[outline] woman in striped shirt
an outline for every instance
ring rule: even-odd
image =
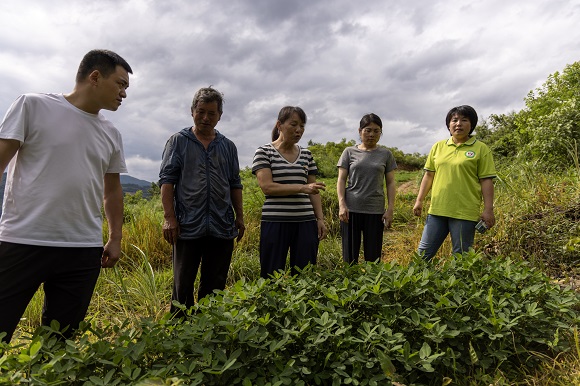
[[[320,190],[325,190],[325,183],[315,181],[318,170],[310,151],[297,145],[303,134],[307,116],[300,107],[286,106],[279,113],[277,122],[272,132],[272,142],[259,147],[255,153],[251,172],[257,176],[258,183],[266,197],[262,209],[260,247],[261,276],[265,278],[276,271],[285,269],[288,250],[290,250],[290,265],[292,274],[297,274],[297,268],[301,269],[310,264],[316,264],[319,241],[325,238],[328,232],[324,222],[320,194]]]

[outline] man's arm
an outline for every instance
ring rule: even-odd
[[[104,210],[108,223],[109,233],[109,237],[104,249],[101,263],[103,268],[110,268],[114,266],[121,257],[121,243],[122,235],[123,213],[124,206],[123,201],[123,192],[119,173],[106,173],[104,179]]]
[[[231,189],[230,193],[231,195],[232,205],[234,209],[236,218],[235,219],[235,225],[238,231],[238,235],[236,241],[240,241],[243,236],[245,232],[245,229],[243,213],[243,198],[242,189],[237,188],[235,189]]]
[[[164,239],[171,244],[175,244],[178,238],[180,232],[178,223],[176,217],[174,207],[174,184],[161,184],[161,200],[164,213],[163,234]]]
[[[20,143],[18,140],[8,139],[0,139],[0,175],[4,172],[9,163],[16,153],[20,147]]]

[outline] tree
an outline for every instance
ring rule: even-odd
[[[160,187],[157,183],[153,182],[152,181],[151,185],[147,191],[147,193],[150,199],[160,196]]]
[[[325,144],[314,143],[311,139],[308,143],[308,148],[311,152],[319,170],[319,176],[322,178],[332,178],[338,176],[337,164],[340,157],[345,148],[357,144],[353,139],[347,142],[345,138],[342,138],[341,142],[337,143],[333,142],[328,142]]]
[[[580,151],[580,61],[566,66],[562,73],[557,72],[549,76],[545,83],[540,87],[529,92],[525,100],[526,107],[518,112],[512,112],[508,114],[492,115],[480,126],[476,129],[477,137],[489,145],[494,154],[500,158],[524,161],[536,161],[545,168],[555,170],[569,167],[574,164]]]
[[[519,128],[519,134],[526,140],[526,144],[520,153],[521,157],[537,159],[547,167],[554,168],[569,167],[573,161],[571,154],[578,154],[580,143],[580,62],[576,62],[565,67],[562,73],[557,72],[549,76],[546,82],[540,87],[529,93],[525,100],[526,108],[522,110],[516,120]]]

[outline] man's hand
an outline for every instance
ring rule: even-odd
[[[243,236],[245,232],[245,227],[243,219],[239,218],[236,218],[235,223],[236,228],[238,231],[238,235],[236,239],[236,240],[238,243]]]
[[[111,268],[115,266],[121,256],[121,240],[115,241],[110,239],[104,247],[102,256],[101,263],[102,268]]]
[[[174,216],[170,217],[166,217],[163,226],[163,236],[166,241],[172,245],[176,243],[180,232],[178,223],[176,218]]]

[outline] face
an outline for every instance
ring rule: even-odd
[[[359,129],[359,134],[363,143],[368,147],[372,147],[376,146],[376,145],[379,140],[382,133],[382,128],[373,122],[364,127]]]
[[[100,108],[113,111],[117,110],[121,104],[123,99],[127,97],[126,89],[129,87],[129,76],[126,70],[121,66],[116,66],[116,71],[107,77],[103,77],[98,71],[94,71],[91,75],[97,82],[98,97],[100,102]]]
[[[471,124],[470,120],[466,117],[460,115],[454,114],[451,118],[449,125],[449,131],[455,143],[462,143],[466,142],[469,137],[469,134],[471,130]]]
[[[305,129],[305,125],[297,113],[293,113],[290,118],[283,122],[278,121],[276,125],[280,133],[280,138],[285,142],[297,143],[301,138],[303,134]]]
[[[218,108],[218,103],[214,101],[205,103],[207,102],[200,101],[192,112],[194,123],[195,129],[200,132],[205,133],[211,133],[219,121],[221,117]]]

